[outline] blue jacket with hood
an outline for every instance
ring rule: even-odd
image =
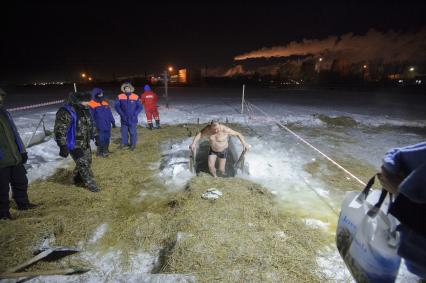
[[[100,131],[107,131],[111,130],[111,126],[115,124],[115,120],[110,107],[108,101],[102,98],[97,98],[97,95],[103,92],[102,89],[96,88],[92,91],[92,100],[89,104],[91,114],[94,121],[96,125],[96,128]]]
[[[398,189],[399,194],[391,205],[389,211],[393,215],[402,223],[399,227],[400,233],[400,240],[398,250],[398,254],[405,259],[405,263],[408,270],[422,278],[426,278],[426,223],[424,219],[426,215],[426,142],[422,142],[414,145],[393,149],[387,152],[383,161],[383,167],[388,171],[394,174],[405,176]]]
[[[402,173],[403,175],[407,176],[399,186],[399,192],[403,194],[412,201],[418,203],[426,203],[426,142],[421,143],[401,148],[396,148],[387,152],[383,160],[383,165],[386,170],[394,174],[398,174]]]

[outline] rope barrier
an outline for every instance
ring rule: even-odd
[[[11,112],[25,110],[37,108],[45,106],[55,105],[56,104],[62,103],[65,101],[63,100],[55,100],[57,101],[53,101],[31,105],[18,107],[7,109],[7,111]]]
[[[259,111],[267,117],[271,119],[278,125],[282,128],[290,133],[305,144],[318,153],[328,160],[340,169],[364,186],[367,184],[337,162],[321,151],[314,146],[299,135],[290,129],[279,121],[272,117],[262,109],[259,107],[245,100],[245,102],[253,107]]]

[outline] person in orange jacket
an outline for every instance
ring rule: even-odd
[[[154,116],[154,119],[156,123],[156,128],[159,129],[160,127],[160,121],[157,102],[158,104],[158,98],[157,94],[152,91],[149,85],[145,85],[144,89],[144,93],[141,96],[141,102],[144,106],[147,119],[148,126],[151,131],[153,128],[153,124],[152,119]]]
[[[94,88],[92,91],[92,99],[89,103],[89,108],[94,122],[98,131],[97,152],[97,156],[106,157],[111,153],[109,150],[110,141],[111,133],[111,127],[115,128],[116,127],[114,118],[108,101],[105,97],[102,89],[98,88]]]

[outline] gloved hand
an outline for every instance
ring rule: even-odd
[[[398,174],[394,174],[390,172],[383,166],[381,168],[381,173],[378,174],[378,178],[383,188],[389,192],[390,193],[395,194],[399,191],[398,190],[400,183],[404,180],[404,176]]]
[[[66,158],[69,154],[69,150],[68,150],[67,146],[61,146],[60,149],[59,155],[62,157]]]
[[[84,153],[82,149],[78,148],[71,151],[71,153],[72,157],[76,160],[84,156]]]
[[[95,145],[98,146],[99,146],[99,136],[95,136],[94,141],[95,141]]]
[[[21,153],[22,160],[22,164],[26,164],[26,163],[28,159],[28,155],[25,151],[24,153]]]

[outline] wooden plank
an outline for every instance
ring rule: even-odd
[[[81,274],[89,271],[91,269],[75,268],[66,268],[68,269],[52,270],[36,271],[24,272],[20,272],[14,273],[8,272],[1,274],[0,275],[0,279],[28,277],[44,276],[59,275],[64,275]]]

